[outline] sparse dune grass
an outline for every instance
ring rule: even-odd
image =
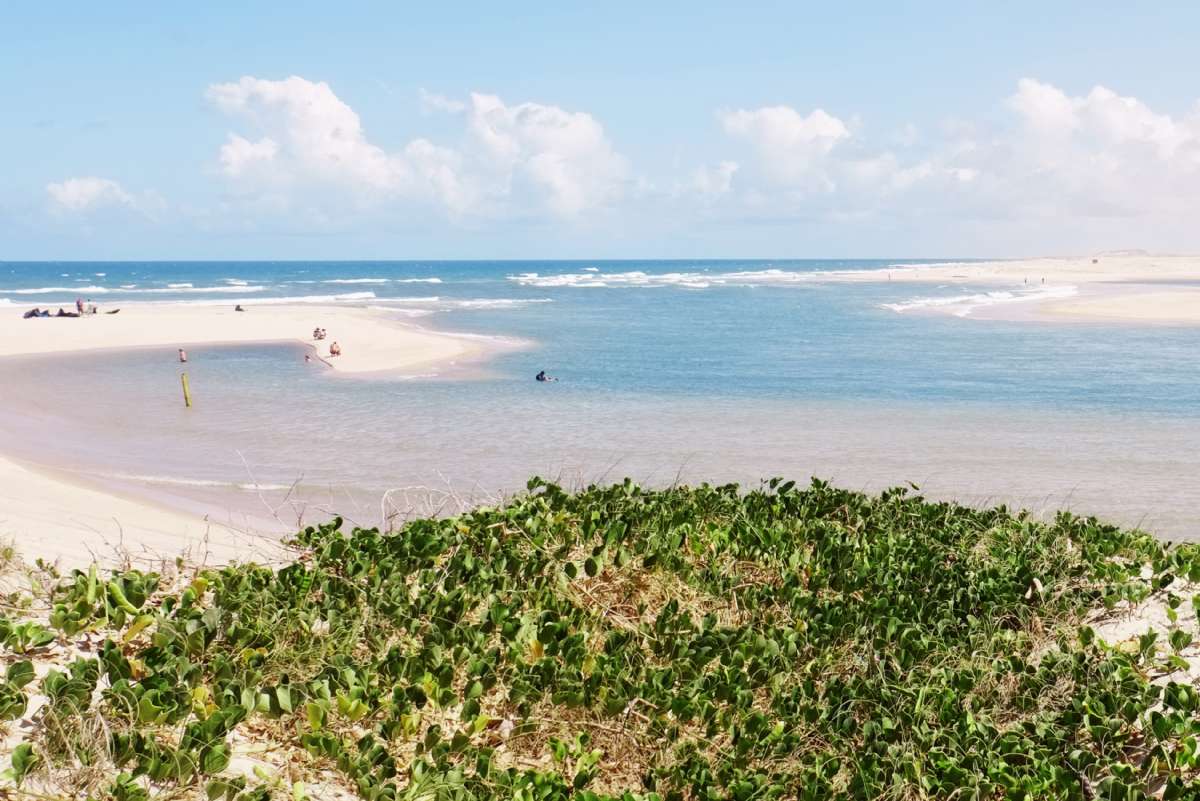
[[[571,493],[535,478],[521,498],[449,518],[413,520],[394,533],[342,529],[340,520],[298,534],[294,561],[279,568],[245,565],[151,573],[84,571],[39,579],[40,592],[12,590],[5,605],[0,713],[7,721],[7,793],[47,798],[144,799],[549,799],[1118,799],[1195,797],[1200,791],[1200,697],[1188,681],[1196,622],[1186,582],[1200,580],[1200,551],[1065,513],[1046,523],[1001,507],[983,510],[927,501],[902,488],[875,495],[775,481],[749,493],[732,486],[644,490],[628,482]],[[1164,609],[1158,632],[1121,631],[1117,619],[1152,603]]]

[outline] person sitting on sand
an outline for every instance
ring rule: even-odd
[[[330,346],[329,351],[331,357],[341,356],[341,348],[338,342],[334,341]]]
[[[23,314],[23,319],[29,319],[38,317],[42,316],[39,308],[36,307],[31,310]]]
[[[235,305],[235,312],[244,312],[245,310],[240,304],[236,304],[238,305]]]
[[[315,327],[313,331],[313,339],[318,341],[321,337],[321,330],[319,327]]]

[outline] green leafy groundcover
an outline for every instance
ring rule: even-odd
[[[48,696],[35,737],[14,753],[12,774],[27,787],[58,773],[99,766],[103,781],[79,794],[120,800],[194,795],[255,800],[291,792],[234,772],[229,762],[248,731],[293,751],[305,769],[331,774],[366,799],[899,799],[1116,799],[1197,797],[1200,698],[1190,686],[1159,679],[1177,668],[1191,634],[1177,629],[1161,647],[1149,634],[1134,648],[1110,648],[1078,623],[1088,611],[1162,594],[1173,610],[1182,600],[1168,592],[1176,576],[1200,580],[1200,552],[1063,512],[1048,524],[1002,508],[981,510],[928,501],[897,488],[873,497],[815,481],[804,489],[776,480],[748,494],[731,485],[647,491],[627,482],[573,493],[534,478],[527,493],[500,508],[482,508],[455,518],[415,520],[394,533],[342,529],[340,520],[298,534],[296,561],[279,569],[244,564],[196,573],[190,584],[162,585],[155,574],[76,572],[57,589],[51,623],[61,638],[95,630],[107,635],[99,652],[36,680],[20,653],[45,640],[44,631],[4,621],[8,673],[0,685],[0,706],[8,719],[20,717],[31,691]]]

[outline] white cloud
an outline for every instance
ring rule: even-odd
[[[1099,220],[1127,219],[1126,228],[1110,223],[1110,229],[1138,233],[1150,221],[1179,227],[1200,209],[1200,110],[1172,115],[1100,85],[1076,96],[1048,83],[1025,78],[1001,107],[1011,115],[1003,121],[953,119],[924,129],[938,134],[920,137],[911,123],[898,135],[871,142],[862,126],[849,124],[819,109],[806,112],[783,106],[722,112],[717,116],[722,129],[753,156],[754,172],[738,174],[737,184],[725,192],[722,204],[743,214],[832,220],[899,219],[981,222],[995,229],[1055,225],[1065,229],[1095,230]],[[709,177],[702,169],[696,172],[698,193]]]
[[[137,200],[116,181],[92,176],[66,179],[60,182],[47,184],[46,190],[53,204],[58,210],[72,212],[82,212],[98,208],[117,206],[137,207]]]
[[[726,194],[731,190],[733,179],[739,168],[739,163],[732,161],[723,161],[714,166],[702,166],[693,171],[685,188],[699,195],[703,198],[711,200]]]
[[[367,140],[359,118],[352,108],[340,100],[326,82],[315,83],[296,76],[278,81],[243,76],[240,81],[209,86],[207,98],[224,112],[249,117],[265,130],[278,132],[278,136],[261,141],[281,142],[273,150],[272,160],[284,170],[300,170],[317,177],[334,181],[346,181],[374,189],[394,189],[407,178],[407,168],[402,158],[390,155]],[[275,158],[281,151],[286,154],[286,159]],[[226,152],[223,148],[221,156],[223,163]]]
[[[1026,78],[1019,82],[1017,91],[1009,100],[1009,106],[1018,113],[1027,128],[1040,136],[1058,140],[1079,136],[1092,138],[1096,144],[1106,145],[1141,144],[1151,147],[1163,158],[1170,159],[1180,148],[1190,144],[1195,147],[1197,131],[1195,126],[1174,120],[1168,115],[1156,113],[1134,97],[1123,97],[1103,86],[1096,86],[1085,97],[1071,97],[1057,87]]]
[[[419,94],[422,110],[428,113],[435,112],[460,113],[467,109],[467,104],[461,101],[452,99],[437,93],[430,92],[421,87]]]
[[[230,134],[228,142],[220,148],[219,157],[224,173],[234,176],[240,175],[257,164],[273,161],[279,149],[277,142],[269,138],[263,138],[255,143],[235,134]]]
[[[775,106],[749,110],[724,111],[717,114],[722,126],[727,134],[749,142],[756,148],[769,174],[782,182],[797,182],[812,176],[838,143],[850,137],[850,130],[843,121],[818,108],[806,116],[787,106]]]
[[[325,84],[294,76],[277,82],[253,77],[209,87],[207,97],[218,109],[254,123],[265,136],[257,141],[233,133],[217,156],[226,175],[277,193],[287,191],[298,204],[306,202],[307,184],[337,185],[361,202],[375,203],[389,200],[432,201],[455,216],[474,214],[498,216],[541,209],[561,218],[571,218],[619,198],[628,170],[625,160],[614,151],[598,121],[588,114],[535,103],[508,105],[494,95],[472,94],[468,103],[421,91],[423,108],[466,114],[464,143],[457,149],[418,138],[396,151],[389,151],[369,140],[358,114]]]
[[[1050,84],[1024,78],[1006,104],[1016,117],[1016,129],[997,134],[954,159],[955,165],[975,171],[981,185],[992,188],[985,200],[1002,213],[1056,217],[1064,215],[1115,218],[1192,214],[1200,200],[1200,116],[1178,117],[1155,111],[1137,98],[1123,96],[1104,86],[1095,86],[1086,95],[1072,96]]]
[[[542,191],[546,206],[560,217],[575,217],[585,210],[604,205],[620,195],[629,171],[625,159],[614,151],[598,121],[588,114],[535,103],[526,103],[510,106],[494,95],[472,93],[468,126],[489,170],[502,177],[503,184],[510,187],[513,180],[524,179]]]

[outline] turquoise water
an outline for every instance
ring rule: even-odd
[[[842,283],[819,280],[825,271],[884,270],[902,260],[729,262],[205,263],[78,263],[0,264],[0,304],[19,310],[38,305],[56,308],[84,296],[108,308],[145,301],[249,305],[294,300],[378,306],[405,320],[462,331],[517,336],[539,342],[538,350],[506,356],[495,368],[513,379],[548,368],[575,391],[745,398],[980,402],[1060,409],[1088,409],[1192,415],[1200,408],[1200,379],[1197,375],[1200,329],[1086,325],[1030,325],[914,313],[902,314],[881,307],[922,297],[949,298],[989,291],[985,288]]]
[[[927,312],[971,297],[972,306],[1032,301],[1042,290],[838,281],[841,271],[897,269],[900,259],[859,261],[648,262],[0,264],[0,314],[73,303],[77,295],[109,308],[147,302],[219,304],[297,302],[361,305],[421,326],[529,341],[532,347],[499,355],[482,376],[363,381],[306,370],[296,347],[192,348],[189,368],[197,405],[187,412],[178,404],[177,367],[167,350],[0,361],[0,430],[9,452],[173,502],[257,505],[232,483],[288,488],[311,510],[353,510],[369,523],[383,491],[404,486],[448,487],[463,496],[518,488],[534,472],[579,481],[626,475],[653,482],[706,479],[750,482],[774,474],[831,476],[853,485],[878,486],[913,480],[941,494],[975,500],[1008,499],[1030,506],[1065,503],[1188,537],[1196,528],[1200,498],[1183,476],[1200,462],[1200,328],[994,321]],[[542,368],[561,380],[542,386],[531,379]],[[53,389],[87,387],[85,395]]]

